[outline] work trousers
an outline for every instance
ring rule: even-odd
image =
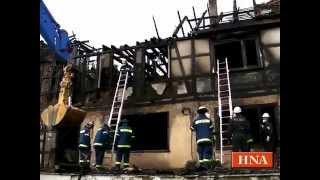
[[[251,138],[249,136],[243,133],[235,133],[234,135],[233,133],[232,140],[232,151],[237,152],[249,152],[251,148],[251,143],[247,141]]]
[[[198,143],[197,145],[197,149],[199,157],[199,160],[200,164],[205,164],[211,161],[212,160],[212,156],[213,152],[211,151],[213,151],[212,144],[211,142],[201,142],[203,143]]]
[[[100,167],[102,166],[105,152],[105,148],[100,146],[95,146],[96,160],[96,167]]]
[[[131,148],[118,148],[116,154],[116,166],[120,166],[123,159],[123,165],[124,167],[128,167],[129,165],[130,149]]]
[[[89,164],[90,162],[90,149],[88,148],[80,147],[79,150],[79,155],[80,155],[79,159],[79,163],[82,164]]]

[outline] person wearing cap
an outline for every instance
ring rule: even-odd
[[[109,137],[109,129],[108,125],[104,123],[102,126],[103,127],[98,128],[96,133],[93,146],[94,146],[96,158],[96,162],[95,167],[97,171],[103,170],[103,165],[102,167],[104,155],[109,142],[108,143]]]
[[[79,161],[80,167],[85,168],[89,168],[90,164],[90,147],[91,149],[90,140],[90,130],[94,127],[92,126],[94,125],[92,121],[89,122],[88,122],[80,132],[79,145],[79,155],[80,153]]]
[[[132,146],[132,141],[135,136],[134,136],[132,128],[129,126],[128,121],[127,119],[123,119],[122,118],[121,123],[116,134],[115,144],[116,152],[116,160],[115,165],[112,169],[117,171],[121,169],[120,168],[122,160],[123,160],[123,168],[128,168],[129,166],[130,151]]]
[[[191,130],[196,132],[196,136],[197,148],[200,166],[200,169],[205,168],[203,169],[207,169],[209,168],[209,164],[212,160],[213,141],[212,137],[213,133],[212,132],[214,128],[213,129],[213,124],[210,118],[210,115],[207,108],[203,106],[200,106],[197,111],[198,115],[194,118],[192,126],[190,128]]]
[[[253,141],[250,130],[250,125],[246,118],[246,117],[241,114],[242,111],[240,107],[238,106],[234,108],[233,113],[234,113],[233,118],[229,127],[230,128],[229,131],[230,132],[232,133],[231,140],[232,138],[232,151],[236,152],[238,151],[245,152],[249,152],[251,148],[251,144]]]
[[[270,117],[269,113],[263,113],[262,118],[262,123],[260,127],[261,129],[261,136],[262,138],[265,151],[272,152],[273,150],[274,138],[273,133],[273,127],[270,121]]]

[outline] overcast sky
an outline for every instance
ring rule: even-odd
[[[160,37],[165,38],[171,36],[175,28],[179,23],[177,12],[179,9],[181,17],[188,16],[193,17],[192,5],[195,7],[196,15],[199,17],[206,8],[208,0],[112,0],[43,0],[50,12],[63,29],[67,30],[70,36],[74,32],[79,40],[89,40],[89,44],[97,48],[104,44],[108,46],[112,44],[118,47],[125,44],[134,45],[136,41],[143,41],[157,35],[153,24],[152,16],[154,16],[156,21]],[[223,12],[232,11],[233,5],[233,0],[218,0],[218,13]],[[243,8],[252,7],[252,0],[237,0],[238,7]],[[256,0],[257,3],[265,2],[270,0]]]

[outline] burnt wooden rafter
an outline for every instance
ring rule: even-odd
[[[152,60],[152,62],[155,66],[155,68],[157,68],[165,74],[167,74],[167,72],[160,66],[163,64],[166,64],[165,60],[162,58],[161,58],[161,54],[154,49],[151,49],[152,53],[146,51],[146,56],[147,54],[148,59]],[[160,59],[160,60],[162,63],[161,65],[157,63],[156,58]]]

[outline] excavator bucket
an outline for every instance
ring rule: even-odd
[[[67,106],[63,104],[57,104],[54,106],[51,105],[41,113],[41,117],[43,122],[46,126],[51,127],[59,125],[61,122],[71,124],[77,123],[77,124],[82,122],[85,117],[86,113],[85,111],[75,107],[69,106]]]
[[[59,94],[58,103],[53,106],[51,105],[41,113],[41,117],[43,122],[46,126],[51,127],[56,126],[62,122],[67,123],[81,123],[85,117],[86,113],[85,111],[68,104],[68,97],[69,99],[71,93],[70,90],[72,83],[71,78],[72,80],[73,75],[72,70],[72,65],[70,64],[65,67],[64,68],[64,74],[63,78],[60,83],[60,90]]]

